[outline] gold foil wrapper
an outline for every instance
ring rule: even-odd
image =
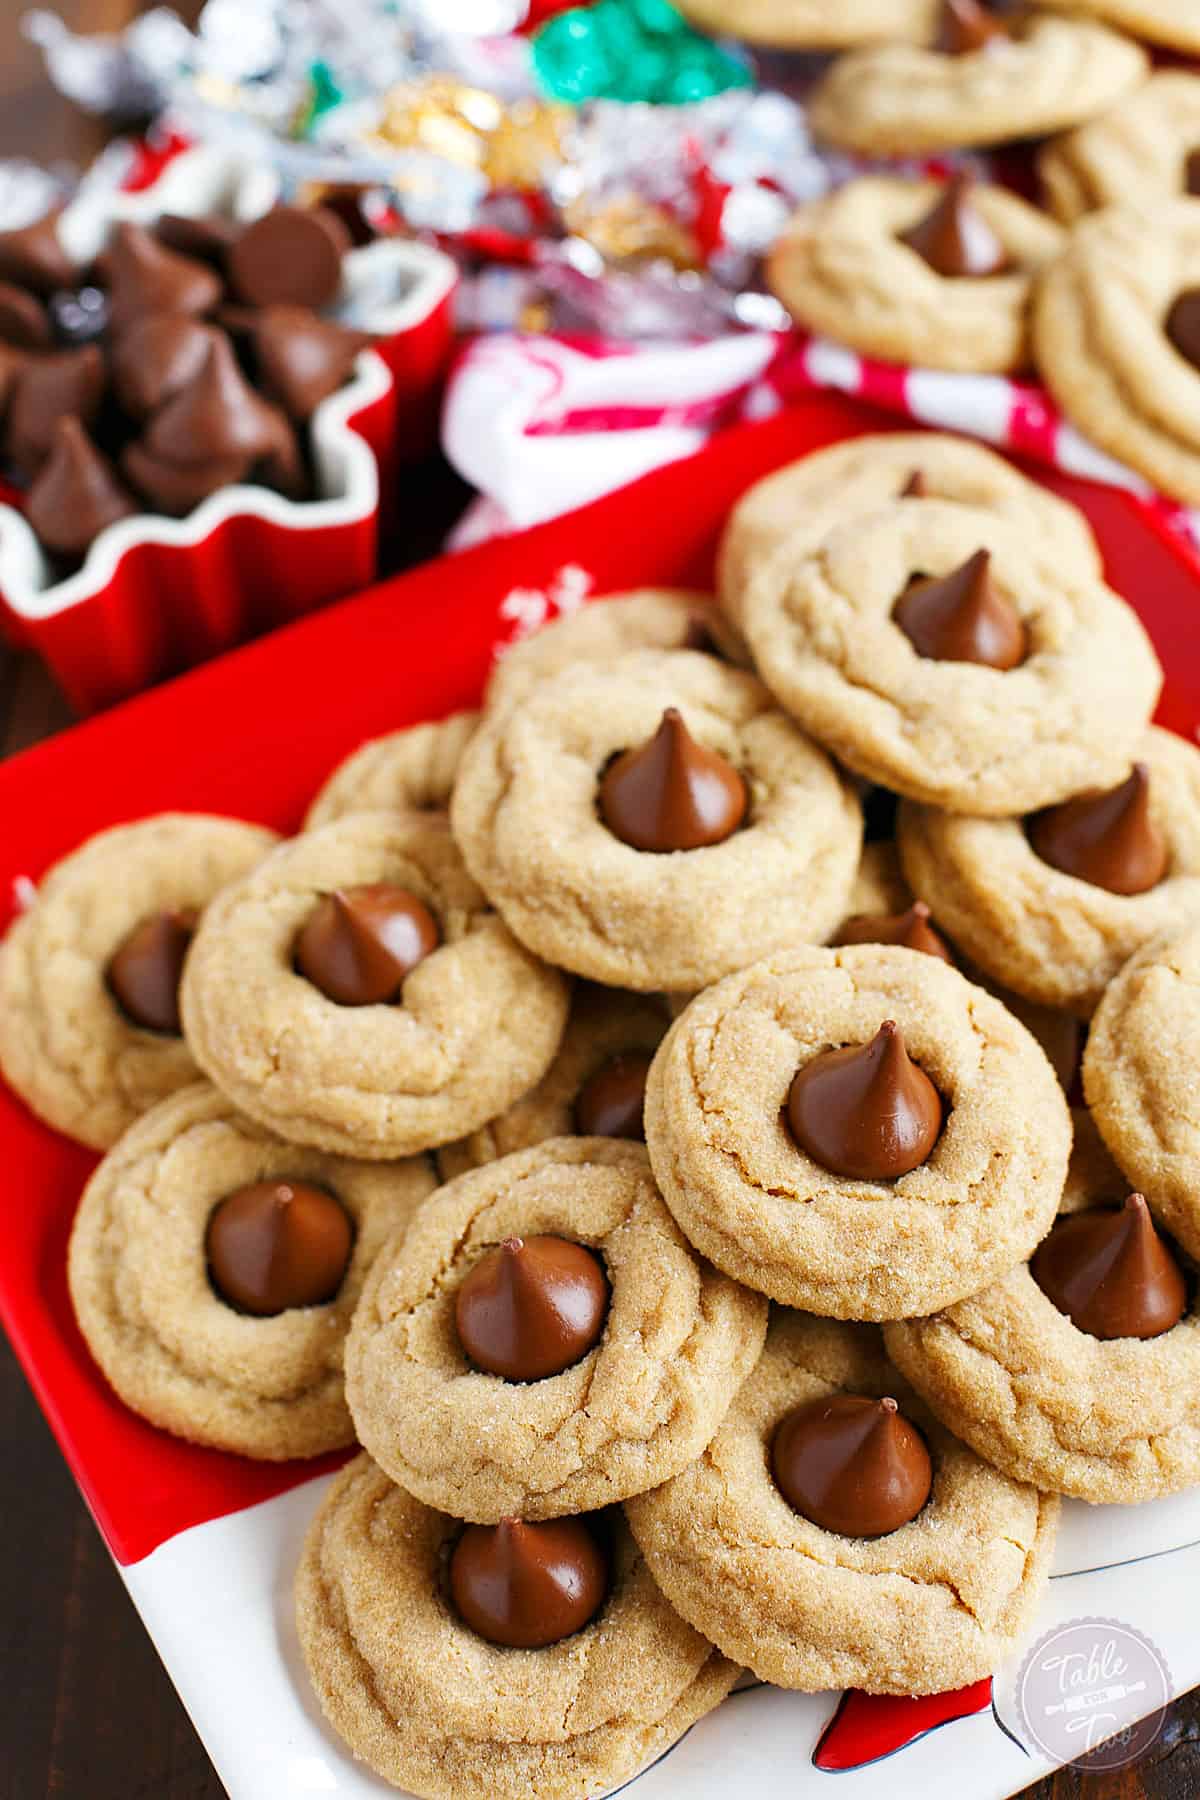
[[[664,259],[680,272],[702,268],[703,258],[693,233],[665,209],[630,191],[597,202],[585,194],[568,203],[563,216],[569,232],[593,246],[608,263],[632,263]]]
[[[395,149],[418,149],[482,173],[493,188],[526,191],[539,190],[563,159],[571,109],[525,98],[509,106],[493,94],[446,75],[434,74],[419,82],[403,83],[387,94],[374,140]]]

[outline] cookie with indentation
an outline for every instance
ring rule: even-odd
[[[198,1063],[243,1111],[288,1139],[343,1155],[386,1160],[452,1141],[493,1118],[539,1081],[553,1059],[566,1022],[570,985],[514,939],[463,865],[444,816],[362,813],[350,815],[282,845],[250,878],[231,887],[205,916],[188,961],[181,994],[186,1037]],[[421,911],[434,942],[378,1003],[348,1004],[331,997],[296,964],[301,935],[334,896],[378,888],[396,889]],[[366,947],[352,938],[339,946],[355,972]]]
[[[1062,249],[1062,232],[1046,215],[1005,189],[973,184],[957,202],[962,219],[952,264],[924,254],[904,237],[954,201],[954,186],[887,176],[863,176],[808,204],[794,217],[772,249],[767,260],[767,284],[801,326],[839,340],[862,354],[906,364],[976,373],[1008,373],[1028,364],[1030,297],[1038,271]],[[968,273],[965,264],[972,249],[979,248],[978,269]]]
[[[441,1190],[408,1233],[380,1255],[356,1315],[347,1357],[348,1390],[360,1440],[390,1476],[425,1502],[457,1517],[494,1523],[506,1516],[550,1518],[594,1508],[657,1484],[701,1453],[760,1351],[767,1321],[765,1302],[697,1257],[664,1206],[642,1145],[601,1138],[554,1139],[464,1175]],[[460,1333],[459,1293],[480,1263],[505,1245],[549,1237],[582,1246],[599,1258],[611,1294],[600,1332],[580,1358],[547,1377],[520,1381],[484,1370],[468,1353]]]
[[[487,717],[467,749],[452,803],[452,825],[469,868],[515,934],[537,954],[592,980],[639,991],[694,990],[778,943],[823,938],[843,916],[861,847],[862,820],[859,800],[832,763],[785,715],[756,678],[696,651],[643,651],[562,674],[523,701]],[[653,820],[660,775],[670,786],[677,775],[689,803],[718,807],[717,832],[693,848],[641,848],[620,836],[601,806],[618,759],[636,755],[649,779],[639,803]],[[678,755],[662,735],[670,713]]]
[[[221,889],[245,876],[278,841],[276,834],[260,826],[198,814],[162,814],[101,833],[54,866],[43,878],[34,904],[14,922],[0,947],[0,1066],[5,1078],[40,1118],[92,1148],[107,1149],[149,1107],[198,1079],[197,1065],[179,1030],[175,997],[180,967],[197,917]],[[140,1004],[140,1017],[126,1009]]]
[[[856,773],[903,795],[956,811],[1001,817],[1053,803],[1084,787],[1121,778],[1157,700],[1163,675],[1148,637],[1132,608],[1101,582],[1031,556],[1026,533],[993,513],[940,499],[900,498],[836,527],[800,554],[782,554],[744,588],[737,614],[763,679],[791,715]],[[943,644],[929,641],[907,611],[918,587],[930,594],[936,582],[946,603],[957,588],[953,623],[964,628]],[[965,649],[956,639],[978,635]]]
[[[365,1455],[339,1474],[311,1526],[296,1578],[296,1617],[304,1660],[325,1715],[359,1760],[392,1785],[431,1800],[572,1800],[613,1789],[664,1752],[728,1694],[739,1672],[678,1616],[658,1590],[618,1511],[609,1516],[611,1585],[605,1606],[583,1631],[539,1650],[512,1650],[488,1643],[463,1622],[446,1596],[445,1569],[462,1527],[393,1484]]]
[[[927,1313],[968,1295],[1023,1261],[1047,1230],[1061,1197],[1072,1133],[1065,1096],[1039,1044],[1000,1002],[936,957],[896,946],[862,945],[839,949],[796,948],[765,959],[702,992],[674,1024],[656,1058],[647,1087],[645,1115],[648,1148],[663,1195],[688,1239],[720,1269],[775,1299],[821,1315],[881,1321]],[[934,1089],[942,1108],[932,1147],[900,1174],[845,1173],[797,1132],[792,1096],[797,1078],[834,1051],[874,1047],[888,1021],[898,1027],[908,1064]],[[864,1101],[861,1143],[872,1150],[870,1106]]]
[[[1159,72],[1103,115],[1045,145],[1038,158],[1038,170],[1051,210],[1068,225],[1090,212],[1110,206],[1136,206],[1197,191],[1200,174],[1200,78],[1178,69]],[[1200,49],[1200,24],[1195,42]]]
[[[887,1326],[885,1336],[889,1354],[945,1425],[1013,1479],[1095,1503],[1132,1504],[1200,1483],[1200,1320],[1191,1304],[1178,1322],[1154,1337],[1101,1337],[1079,1327],[1042,1287],[1028,1263],[969,1299],[934,1315]],[[1109,1157],[1087,1112],[1075,1113],[1076,1142],[1060,1214],[1074,1217],[1095,1207],[1114,1213],[1127,1200],[1129,1184]]]
[[[1057,1528],[1059,1502],[999,1473],[939,1425],[888,1361],[878,1329],[775,1311],[764,1353],[706,1454],[666,1485],[628,1504],[630,1525],[655,1578],[676,1607],[728,1655],[776,1685],[812,1692],[845,1687],[903,1695],[937,1692],[983,1679],[1006,1659],[1031,1621],[1047,1576]],[[779,1426],[796,1407],[833,1402],[846,1395],[893,1402],[926,1444],[932,1464],[932,1487],[924,1506],[910,1521],[883,1535],[861,1538],[829,1529],[794,1509],[773,1479],[771,1449]]]
[[[351,813],[367,811],[447,812],[462,753],[477,724],[479,713],[464,710],[440,720],[407,728],[367,742],[336,768],[311,803],[303,829],[312,830]]]
[[[72,1231],[67,1271],[76,1317],[94,1358],[125,1404],[158,1426],[191,1441],[269,1461],[313,1456],[355,1441],[344,1392],[343,1357],[349,1324],[371,1263],[383,1244],[401,1233],[437,1181],[427,1158],[375,1166],[289,1145],[243,1117],[208,1083],[194,1083],[138,1120],[103,1161],[85,1190]],[[318,1303],[288,1305],[273,1313],[253,1313],[219,1291],[210,1262],[210,1227],[224,1200],[265,1182],[277,1189],[313,1188],[346,1216],[349,1245],[341,1271],[330,1270],[330,1293]],[[260,1232],[238,1254],[257,1278],[267,1238]]]
[[[952,938],[995,980],[1035,1001],[1088,1019],[1127,960],[1158,934],[1200,917],[1200,751],[1176,735],[1151,726],[1133,749],[1139,766],[1146,770],[1149,824],[1162,840],[1162,877],[1138,892],[1118,892],[1044,859],[1037,847],[1037,818],[983,819],[905,804],[899,818],[899,847],[909,885],[926,901]],[[1128,763],[1110,791],[1118,795],[1131,784]]]
[[[1144,50],[1096,21],[1036,13],[978,49],[959,54],[895,42],[854,50],[838,59],[812,95],[808,114],[815,134],[833,147],[872,154],[903,155],[989,145],[1062,131],[1104,111],[1143,79],[1149,64]]]

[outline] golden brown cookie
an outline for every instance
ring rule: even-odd
[[[889,1325],[884,1333],[889,1354],[945,1425],[1011,1478],[1095,1503],[1131,1504],[1200,1484],[1200,1319],[1192,1309],[1175,1327],[1154,1338],[1100,1338],[1080,1329],[1050,1300],[1026,1265],[969,1299],[933,1316]],[[1076,1113],[1076,1144],[1061,1211],[1075,1213],[1091,1206],[1120,1204],[1129,1185],[1110,1161],[1087,1113]]]
[[[367,742],[336,768],[316,796],[305,819],[304,830],[312,830],[350,813],[366,811],[425,812],[447,810],[463,749],[478,723],[478,713],[466,711],[451,714],[438,722],[416,725]]]
[[[1197,1032],[1200,1028],[1200,919],[1195,919],[1147,945],[1127,963],[1108,988],[1093,1019],[1084,1058],[1083,1076],[1086,1099],[1111,1154],[1132,1184],[1143,1190],[1150,1205],[1186,1252],[1200,1260],[1200,1093],[1195,1072]]]
[[[1200,20],[1193,0],[1041,0],[1042,4],[1049,5],[1079,16],[1097,19],[1146,42],[1182,51],[1200,52]]]
[[[925,42],[931,33],[939,0],[841,0],[834,6],[827,0],[681,0],[680,10],[704,31],[771,47],[793,49],[835,49],[860,44],[902,41]]]
[[[439,1170],[446,1181],[519,1150],[527,1149],[550,1138],[574,1135],[609,1135],[588,1122],[603,1109],[603,1096],[595,1096],[587,1117],[582,1116],[578,1105],[585,1090],[613,1071],[614,1062],[628,1069],[631,1080],[654,1053],[673,1017],[665,996],[631,994],[582,982],[576,984],[568,1023],[554,1061],[540,1083],[502,1115],[460,1141],[443,1147],[436,1153]],[[615,1097],[609,1096],[610,1111]]]
[[[852,51],[838,59],[812,96],[808,113],[815,135],[837,148],[874,154],[914,154],[987,145],[1045,135],[1077,124],[1105,110],[1144,78],[1149,62],[1143,49],[1092,20],[1035,13],[1011,40],[994,41],[981,50],[955,55],[901,43],[874,46]]]
[[[765,1303],[704,1263],[687,1244],[661,1200],[643,1147],[611,1139],[551,1139],[465,1175],[439,1192],[407,1237],[380,1256],[358,1310],[348,1352],[348,1390],[360,1440],[390,1476],[428,1504],[461,1518],[497,1523],[502,1517],[543,1518],[587,1510],[655,1485],[701,1453],[760,1351],[767,1321]],[[601,1337],[580,1361],[545,1379],[519,1383],[483,1371],[468,1361],[455,1324],[457,1291],[481,1257],[506,1241],[547,1235],[589,1246],[602,1256],[612,1294]]]
[[[1181,70],[1165,70],[1154,75],[1106,113],[1045,146],[1038,156],[1038,169],[1050,206],[1057,217],[1070,225],[1085,214],[1109,206],[1133,207],[1189,192],[1189,160],[1200,147],[1200,77]],[[1200,15],[1197,15],[1196,42],[1200,49]]]
[[[468,867],[516,935],[540,956],[599,982],[640,991],[695,989],[779,943],[823,938],[843,915],[861,847],[861,808],[830,760],[790,722],[757,679],[695,651],[643,651],[562,675],[517,706],[486,719],[466,752],[452,805],[452,823]],[[620,839],[600,815],[600,789],[614,756],[648,745],[673,707],[693,741],[737,772],[749,793],[745,822],[722,841],[672,854],[640,849]]]
[[[134,1124],[101,1164],[84,1193],[72,1232],[68,1273],[76,1317],[93,1355],[115,1390],[133,1410],[181,1438],[269,1461],[311,1456],[355,1441],[344,1393],[343,1355],[351,1317],[373,1258],[386,1240],[402,1231],[437,1181],[426,1158],[385,1165],[355,1163],[289,1145],[237,1114],[228,1101],[206,1083],[197,1083],[163,1102]],[[213,1213],[222,1201],[245,1187],[262,1182],[308,1184],[333,1196],[353,1222],[353,1250],[339,1289],[328,1303],[287,1308],[274,1316],[254,1316],[223,1299],[210,1277],[206,1239]]]
[[[779,553],[743,591],[737,614],[764,680],[787,711],[856,773],[904,795],[960,812],[1000,816],[1060,801],[1086,785],[1120,779],[1158,698],[1162,676],[1152,645],[1134,611],[1101,582],[1031,557],[1026,531],[992,513],[940,499],[900,498],[836,527],[802,554]],[[982,551],[988,554],[987,586],[1024,636],[1020,662],[1008,668],[923,655],[898,621],[898,606],[915,580],[965,575]]]
[[[653,1065],[646,1096],[646,1139],[662,1193],[690,1242],[725,1272],[782,1302],[834,1317],[876,1321],[928,1312],[973,1292],[1026,1257],[1050,1226],[1062,1192],[1071,1135],[1066,1100],[1039,1045],[998,1001],[937,958],[894,946],[863,945],[835,950],[800,947],[771,956],[700,994],[671,1029]],[[796,1074],[831,1049],[870,1044],[888,1020],[898,1023],[909,1056],[941,1097],[943,1122],[926,1160],[893,1180],[837,1175],[798,1145],[785,1111]]]
[[[359,1759],[385,1780],[426,1800],[577,1800],[613,1788],[664,1751],[727,1694],[739,1672],[676,1615],[655,1585],[619,1514],[613,1514],[613,1587],[604,1609],[582,1633],[540,1650],[511,1650],[488,1644],[456,1617],[443,1593],[444,1561],[460,1527],[403,1492],[363,1455],[338,1476],[313,1523],[296,1578],[296,1612],[301,1646],[317,1696],[329,1721]]]
[[[878,1693],[917,1694],[959,1687],[989,1675],[1012,1650],[1030,1621],[1048,1571],[1057,1526],[1058,1502],[995,1471],[935,1422],[888,1362],[878,1330],[776,1311],[764,1353],[705,1455],[669,1483],[626,1507],[631,1527],[657,1581],[677,1608],[731,1657],[777,1685],[811,1691],[850,1686]],[[861,1539],[823,1528],[792,1508],[772,1479],[769,1451],[778,1425],[797,1405],[845,1393],[895,1399],[925,1437],[933,1462],[933,1492],[914,1520],[885,1535]]]
[[[0,947],[0,1071],[36,1114],[65,1133],[98,1150],[111,1146],[131,1123],[159,1101],[198,1079],[197,1066],[179,1031],[147,1029],[122,1009],[108,978],[113,959],[132,934],[161,915],[175,915],[181,930],[174,952],[181,955],[189,916],[205,907],[222,888],[246,875],[279,840],[272,831],[233,820],[196,814],[163,814],[101,833],[51,869],[43,879],[35,904],[14,923]]]
[[[1079,221],[1062,256],[1045,272],[1034,304],[1034,349],[1039,370],[1065,415],[1090,439],[1176,499],[1194,505],[1200,502],[1200,366],[1183,353],[1167,332],[1177,300],[1200,286],[1200,199],[1162,199],[1098,213]]]
[[[443,816],[369,813],[352,815],[284,844],[248,879],[229,889],[206,915],[188,961],[182,992],[185,1032],[197,1062],[242,1110],[293,1142],[371,1159],[389,1159],[453,1140],[502,1112],[540,1079],[553,1060],[568,1011],[569,984],[515,941],[465,870]],[[298,937],[326,895],[334,891],[390,883],[416,896],[433,915],[441,941],[404,979],[400,1003],[342,1006],[329,998],[294,966]]]
[[[1089,1018],[1109,984],[1132,955],[1161,932],[1200,916],[1200,751],[1176,735],[1151,726],[1134,750],[1149,772],[1150,812],[1166,843],[1167,869],[1164,878],[1144,892],[1124,895],[1045,862],[1031,843],[1027,818],[981,819],[905,804],[899,818],[899,845],[907,879],[951,937],[995,980],[1036,1002]],[[1128,765],[1117,776],[1121,783],[1129,777]]]
[[[992,239],[998,270],[981,274],[943,273],[902,238],[947,202],[949,191],[943,184],[891,176],[862,176],[809,203],[794,217],[767,257],[767,285],[800,324],[870,356],[924,367],[980,373],[1007,373],[1029,362],[1029,312],[1033,284],[1039,269],[1062,249],[1063,233],[1045,215],[1014,194],[994,186],[974,186],[961,204]]]

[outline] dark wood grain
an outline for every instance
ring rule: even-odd
[[[42,1795],[74,1800],[221,1800],[223,1791],[116,1574],[6,1342],[0,1337],[0,1733],[0,1800],[36,1800]],[[61,101],[44,82],[35,54],[17,38],[18,3],[0,0],[0,153],[85,159],[100,142],[99,128]],[[1102,1779],[1064,1772],[1030,1790],[1028,1800],[1196,1800],[1200,1792],[1200,1694],[1191,1694],[1173,1707],[1160,1741],[1138,1767]],[[0,650],[0,756],[12,753],[62,728],[71,718],[67,707],[37,663]],[[143,8],[129,0],[58,0],[57,10],[78,30],[114,30]],[[236,1800],[279,1800],[265,1793]],[[444,506],[444,481],[432,483]],[[178,10],[195,15],[199,0]]]

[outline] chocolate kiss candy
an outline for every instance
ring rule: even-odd
[[[1175,300],[1168,313],[1164,328],[1169,341],[1181,356],[1194,367],[1200,368],[1200,288],[1192,288],[1181,293]]]
[[[581,1136],[599,1136],[644,1141],[643,1113],[646,1081],[653,1057],[647,1052],[630,1052],[616,1056],[591,1075],[579,1091],[574,1108],[576,1129]]]
[[[27,498],[26,519],[48,551],[66,557],[82,556],[104,528],[137,512],[137,505],[107,458],[97,449],[78,419],[67,415],[58,421],[51,452],[34,481]]]
[[[952,179],[930,212],[909,230],[900,235],[900,241],[914,251],[932,270],[945,277],[982,277],[996,274],[1009,267],[1009,258],[1001,241],[987,220],[970,200],[971,176],[963,174]]]
[[[1169,859],[1166,843],[1149,810],[1149,768],[1139,761],[1125,782],[1112,790],[1087,792],[1035,815],[1029,824],[1029,838],[1039,858],[1065,873],[1117,894],[1131,896],[1151,890],[1166,874]]]
[[[405,978],[441,941],[437,922],[419,897],[404,889],[383,883],[336,891],[319,902],[303,928],[297,941],[296,960],[299,971],[331,1000],[340,1005],[359,1006],[388,1003],[398,998]]]
[[[205,1240],[210,1278],[219,1295],[230,1305],[255,1316],[272,1317],[290,1309],[322,1305],[333,1299],[343,1283],[353,1250],[354,1226],[343,1205],[329,1193],[301,1182],[264,1181],[241,1188],[221,1201],[210,1217]]]
[[[905,912],[894,915],[859,914],[846,920],[832,942],[836,945],[847,945],[872,943],[897,945],[938,957],[951,965],[955,960],[946,942],[930,923],[930,909],[924,902],[918,901]]]
[[[609,1584],[608,1561],[587,1522],[575,1516],[538,1522],[505,1519],[497,1526],[467,1525],[454,1548],[449,1562],[449,1585],[454,1606],[465,1624],[486,1641],[504,1647],[536,1650],[575,1635],[591,1621],[606,1600]]]
[[[456,1324],[463,1351],[478,1368],[511,1381],[537,1381],[557,1374],[575,1364],[600,1340],[611,1294],[607,1278],[596,1256],[579,1244],[547,1234],[525,1240],[513,1237],[480,1258],[463,1281],[456,1297]]]
[[[832,1173],[858,1181],[895,1180],[924,1162],[934,1147],[942,1125],[943,1107],[936,1087],[908,1055],[901,1032],[894,1021],[886,1021],[871,1043],[825,1052],[801,1068],[792,1082],[787,1107],[789,1125],[799,1148]]]
[[[921,656],[931,660],[976,663],[1005,672],[1019,665],[1029,652],[1027,630],[1012,604],[997,590],[990,576],[990,552],[982,549],[945,577],[918,577],[911,582],[893,608],[893,618]]]
[[[929,496],[929,488],[922,469],[916,469],[910,476],[900,494],[900,498],[925,498]]]
[[[106,972],[107,985],[126,1016],[144,1029],[178,1037],[181,1033],[178,992],[183,965],[195,928],[195,913],[163,911],[145,918],[127,935],[110,960]]]
[[[30,349],[44,349],[50,344],[52,336],[50,320],[44,307],[36,296],[12,284],[0,282],[0,339],[19,348]]]
[[[744,779],[725,759],[698,743],[690,734],[678,709],[666,708],[655,736],[642,746],[619,755],[605,772],[600,785],[600,809],[605,824],[621,841],[639,850],[663,853],[719,844],[732,835],[745,819],[750,798]]]
[[[791,1508],[826,1530],[858,1539],[889,1534],[914,1519],[928,1500],[932,1485],[932,1462],[922,1435],[899,1411],[895,1399],[873,1400],[855,1395],[839,1394],[802,1405],[783,1418],[774,1435],[771,1452],[772,1477]]]
[[[1119,1209],[1093,1209],[1060,1219],[1034,1255],[1030,1267],[1035,1281],[1059,1311],[1067,1315],[1080,1331],[1100,1339],[1132,1338],[1151,1339],[1171,1330],[1187,1309],[1187,1292],[1183,1272],[1155,1229],[1144,1196],[1133,1193]]]
[[[76,266],[62,244],[57,227],[62,208],[56,208],[28,226],[0,233],[0,279],[47,296],[56,290],[72,286],[78,276]]]
[[[149,312],[171,312],[199,315],[209,312],[219,301],[223,291],[221,281],[206,264],[166,249],[141,227],[126,222],[119,225],[102,259],[109,291],[113,329],[119,330],[137,316]]]
[[[199,370],[153,417],[141,442],[149,455],[184,467],[238,456],[254,460],[269,453],[279,442],[279,415],[255,393],[241,373],[227,336],[213,331]]]
[[[281,303],[302,306],[318,310],[332,303],[340,289],[343,258],[350,246],[350,234],[335,213],[281,204],[245,228],[228,252],[227,265],[231,283],[238,298],[250,305],[265,307]]]
[[[173,516],[185,516],[212,494],[246,480],[252,460],[244,455],[212,459],[183,466],[149,454],[141,443],[135,442],[126,447],[120,458],[123,474],[154,511]]]
[[[935,48],[945,54],[956,55],[968,54],[986,48],[991,42],[1010,35],[1005,25],[990,9],[978,0],[943,0]]]
[[[254,337],[259,373],[264,386],[294,419],[305,422],[327,396],[339,389],[351,376],[356,356],[373,342],[371,336],[323,319],[309,309],[295,306],[272,306],[258,317]]]
[[[222,266],[227,251],[238,235],[239,227],[234,221],[220,214],[190,215],[162,214],[155,223],[154,235],[165,248],[184,256]]]
[[[1186,193],[1193,196],[1200,196],[1200,147],[1189,153],[1185,161],[1183,175],[1183,186]]]
[[[176,313],[147,313],[133,320],[118,336],[111,352],[111,373],[116,394],[123,408],[135,418],[146,419],[198,375],[216,335],[212,328],[187,315]]]
[[[26,476],[33,477],[50,452],[58,423],[64,415],[73,415],[90,427],[97,416],[105,386],[104,356],[95,344],[81,348],[41,356],[26,363],[15,380],[10,401],[6,445],[9,456]]]

